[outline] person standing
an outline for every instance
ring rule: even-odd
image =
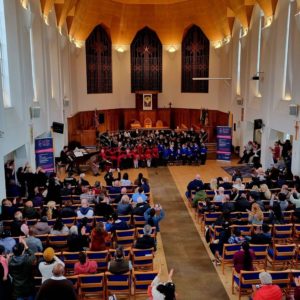
[[[13,297],[18,300],[22,300],[26,298],[28,300],[34,300],[34,284],[33,269],[36,259],[34,253],[29,249],[24,237],[19,237],[19,243],[14,246],[13,251],[13,256],[9,260],[9,273],[12,278],[13,293]]]

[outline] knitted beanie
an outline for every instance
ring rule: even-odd
[[[53,259],[55,255],[54,249],[50,247],[49,247],[45,249],[43,253],[43,256],[46,262],[51,262]]]

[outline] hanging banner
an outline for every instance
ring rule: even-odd
[[[44,169],[46,173],[49,173],[54,172],[55,165],[54,158],[53,140],[50,134],[48,135],[50,136],[37,138],[35,140],[35,153],[36,167],[41,167]]]
[[[219,160],[230,161],[231,159],[232,136],[232,128],[227,126],[217,126],[217,160]]]

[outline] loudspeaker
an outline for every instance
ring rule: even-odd
[[[104,124],[105,120],[105,116],[104,113],[100,113],[98,118],[99,124]]]
[[[254,130],[259,129],[261,129],[263,125],[263,123],[262,119],[255,119],[254,122]]]
[[[31,107],[30,108],[30,117],[31,119],[35,118],[39,118],[40,116],[40,107],[38,106],[33,106]]]
[[[58,133],[63,134],[64,130],[64,125],[63,123],[53,122],[52,126],[53,132],[54,132]]]
[[[290,104],[289,107],[289,115],[294,116],[298,116],[298,105],[294,104]]]

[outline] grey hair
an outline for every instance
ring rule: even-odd
[[[272,279],[271,275],[267,272],[262,272],[259,274],[259,278],[261,282],[261,284],[267,285],[268,284],[272,284]]]
[[[70,232],[71,236],[73,234],[78,235],[78,227],[74,225],[72,227],[71,225]]]
[[[146,224],[143,229],[144,234],[147,235],[151,235],[152,231],[152,227],[150,225]]]

